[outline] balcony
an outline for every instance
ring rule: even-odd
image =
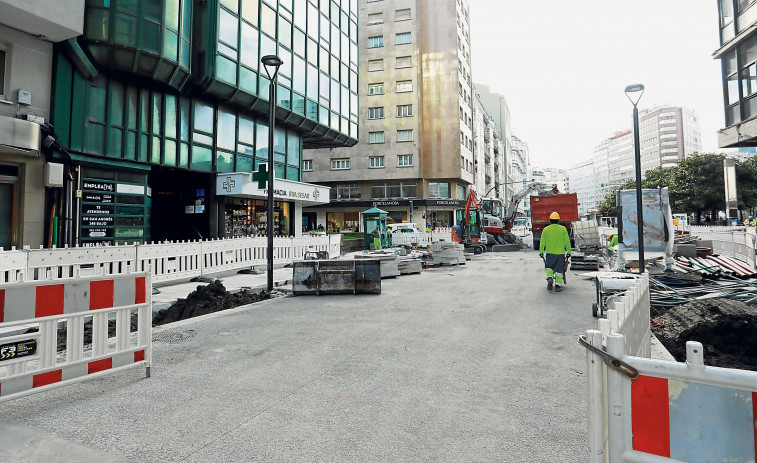
[[[52,42],[58,42],[81,35],[83,30],[84,18],[84,6],[85,0],[57,0],[53,2],[45,0],[0,0],[0,9],[3,13],[3,23],[10,25],[14,28],[35,36],[42,36]]]

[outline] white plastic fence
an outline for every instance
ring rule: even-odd
[[[713,244],[713,252],[737,259],[742,261],[749,265],[752,269],[757,269],[757,262],[755,257],[756,243],[757,238],[754,233],[749,231],[748,227],[728,227],[698,226],[678,226],[675,231],[685,231],[690,232],[692,236],[696,236],[703,240],[711,240]]]
[[[83,275],[122,274],[129,267],[138,271],[152,270],[152,282],[162,282],[202,276],[223,271],[255,266],[264,266],[267,262],[267,239],[263,237],[237,238],[201,241],[169,242],[135,245],[41,249],[31,249],[0,251],[0,283],[16,281],[22,273],[27,280],[43,280],[51,273],[55,277],[71,277],[78,274]],[[286,264],[303,257],[307,251],[327,251],[331,258],[340,256],[341,250],[341,235],[324,235],[307,237],[274,237],[274,262]]]
[[[617,334],[623,335],[629,340],[624,344],[625,354],[647,358],[651,358],[650,295],[648,273],[643,273],[634,283],[607,311],[607,317],[598,321],[598,330],[587,331],[587,341],[597,348],[602,349],[610,335]],[[603,374],[602,360],[587,359],[589,372],[588,389],[588,436],[589,462],[595,463],[603,462],[607,431],[605,382]]]
[[[143,365],[147,367],[148,378],[151,359],[151,288],[150,272],[132,273],[128,271],[119,275],[71,278],[37,281],[20,281],[0,284],[0,379],[0,402],[56,387]],[[65,333],[66,342],[64,351],[58,351],[58,333]],[[131,327],[134,316],[137,324]]]
[[[702,343],[687,341],[687,358],[685,363],[669,362],[627,355],[628,348],[623,335],[614,333],[607,336],[605,356],[587,350],[587,362],[589,389],[589,444],[587,461],[593,463],[620,463],[709,462],[720,461],[747,463],[757,460],[755,428],[757,413],[757,372],[704,366]],[[600,346],[602,335],[598,330],[588,330],[587,337],[593,345]],[[611,364],[615,362],[631,373],[625,374],[612,366],[602,365],[609,360]]]

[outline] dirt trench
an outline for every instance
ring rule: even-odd
[[[655,335],[675,358],[678,362],[686,362],[686,341],[697,341],[702,343],[704,350],[704,364],[712,366],[743,369],[757,371],[757,307],[738,301],[727,299],[712,299],[693,302],[674,307],[654,319],[662,327],[652,330]]]
[[[270,298],[266,291],[258,291],[244,290],[234,293],[229,293],[219,279],[211,283],[206,285],[200,285],[184,299],[180,299],[171,306],[156,313],[153,318],[153,326],[158,326],[164,324],[199,316],[265,300]]]

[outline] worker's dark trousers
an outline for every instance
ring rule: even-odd
[[[546,275],[547,279],[554,278],[557,285],[562,286],[564,283],[564,276],[566,264],[565,261],[565,256],[562,254],[545,254],[545,261]]]

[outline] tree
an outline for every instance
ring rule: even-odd
[[[697,223],[701,222],[702,212],[709,212],[715,221],[717,217],[717,211],[724,206],[725,191],[724,186],[723,163],[725,155],[709,153],[707,154],[695,154],[687,157],[680,161],[677,168],[673,172],[673,182],[681,195],[679,199],[679,209],[689,212],[695,212],[697,216]]]
[[[738,163],[736,167],[737,181],[737,188],[739,209],[747,210],[749,215],[753,215],[754,209],[757,205],[757,157],[753,157],[743,162]]]

